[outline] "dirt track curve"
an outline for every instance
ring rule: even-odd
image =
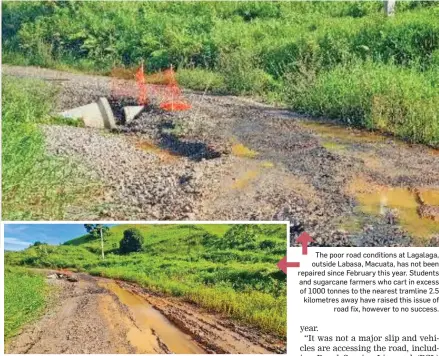
[[[85,274],[75,274],[79,282],[69,282],[64,279],[47,279],[57,289],[57,294],[44,316],[38,321],[24,328],[6,347],[6,353],[17,354],[121,354],[133,353],[156,354],[204,354],[208,353],[233,354],[252,354],[285,353],[285,342],[274,337],[235,323],[221,316],[206,312],[192,304],[183,302],[178,299],[151,294],[134,285],[123,282],[90,276]],[[54,271],[39,271],[52,276]]]
[[[187,91],[184,97],[193,105],[191,110],[180,112],[167,112],[157,109],[157,90],[151,90],[149,106],[129,124],[125,124],[120,107],[136,104],[135,98],[123,97],[114,87],[114,78],[75,74],[38,68],[4,66],[4,74],[42,79],[59,89],[57,109],[62,110],[90,103],[102,96],[108,97],[118,120],[118,127],[113,133],[87,128],[53,125],[43,126],[49,153],[74,159],[87,168],[92,177],[103,182],[105,188],[97,208],[71,207],[64,218],[71,220],[290,220],[293,239],[303,231],[308,231],[319,246],[439,246],[439,151],[422,145],[412,145],[382,135],[330,125],[299,115],[287,110],[259,103],[247,98],[209,95]],[[127,82],[127,86],[135,87],[134,82]]]

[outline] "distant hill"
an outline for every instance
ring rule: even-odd
[[[195,231],[204,231],[221,237],[230,227],[230,225],[208,225],[210,224],[200,225],[184,224],[176,226],[172,224],[166,225],[144,225],[124,224],[111,227],[109,235],[105,237],[107,244],[104,246],[106,251],[114,249],[114,245],[119,243],[123,236],[123,231],[133,227],[141,231],[144,236],[150,238],[145,240],[145,243],[148,244],[159,235],[161,239],[166,239],[165,236],[184,237]],[[63,245],[74,246],[80,246],[91,249],[100,248],[100,239],[90,239],[89,234],[84,234],[84,235],[74,239],[65,242]]]

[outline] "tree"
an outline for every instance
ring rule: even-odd
[[[140,231],[134,228],[131,228],[124,231],[124,235],[121,241],[120,242],[119,249],[120,253],[124,253],[137,252],[141,251],[142,246],[143,242],[143,237],[140,232]]]
[[[34,246],[49,245],[47,243],[38,241],[35,241],[33,245]]]
[[[109,230],[108,226],[105,226],[101,224],[84,224],[84,226],[87,232],[90,236],[90,237],[95,238],[100,237],[101,241],[101,254],[103,261],[105,257],[104,254],[104,235],[108,234]]]

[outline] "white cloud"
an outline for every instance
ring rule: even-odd
[[[4,240],[5,250],[21,250],[28,247],[28,246],[32,245],[32,243],[24,241],[18,238],[10,237],[5,237]]]

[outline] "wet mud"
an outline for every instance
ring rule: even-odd
[[[14,338],[8,342],[5,349],[8,354],[191,354],[222,353],[285,353],[286,347],[285,341],[262,333],[245,325],[241,325],[218,314],[213,314],[194,305],[182,301],[178,299],[150,293],[136,285],[123,282],[76,273],[74,275],[78,282],[69,282],[64,279],[48,279],[48,283],[56,290],[56,295],[51,302],[42,318],[36,322],[27,326]],[[35,271],[50,276],[54,271],[44,270]]]

